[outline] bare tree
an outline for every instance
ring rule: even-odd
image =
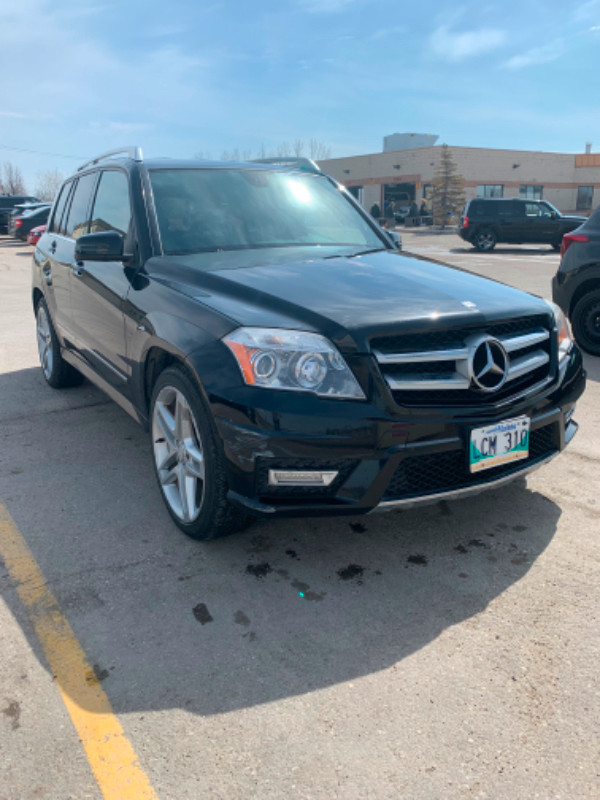
[[[310,158],[316,160],[327,159],[331,157],[331,147],[327,145],[322,142],[315,139],[311,139],[309,145]]]
[[[26,189],[20,169],[9,162],[4,162],[2,174],[0,177],[0,192],[11,195],[26,195]]]
[[[232,151],[224,150],[221,155],[221,161],[249,161],[254,158],[261,159],[269,158],[302,157],[308,152],[310,158],[317,160],[331,158],[331,147],[316,139],[310,139],[308,143],[299,137],[291,141],[283,140],[276,146],[267,148],[263,142],[254,154],[248,149],[242,151],[235,147]],[[195,158],[206,158],[205,153],[201,151],[195,154]]]
[[[433,178],[433,188],[431,197],[433,214],[435,223],[441,225],[443,229],[448,222],[450,214],[456,214],[462,207],[465,201],[464,188],[464,178],[458,172],[450,150],[446,144],[442,144],[440,161]]]
[[[37,179],[35,193],[40,200],[53,201],[57,194],[60,187],[64,180],[64,176],[57,170],[47,170],[37,173]]]

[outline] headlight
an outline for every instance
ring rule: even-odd
[[[338,350],[323,336],[309,332],[269,328],[258,328],[248,327],[239,329],[222,339],[235,357],[246,384],[268,388],[310,392],[321,396],[358,399],[365,399],[364,393]]]
[[[567,318],[558,305],[549,302],[553,312],[558,333],[558,353],[559,363],[563,361],[567,354],[573,342],[570,326]]]

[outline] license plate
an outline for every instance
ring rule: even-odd
[[[491,426],[474,429],[471,432],[469,459],[471,473],[502,465],[528,457],[529,451],[529,435],[530,419],[526,415],[516,418],[502,421]]]

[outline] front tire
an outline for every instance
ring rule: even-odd
[[[156,476],[165,505],[176,525],[191,538],[204,541],[227,535],[243,528],[248,519],[243,513],[228,503],[225,458],[214,427],[210,410],[190,376],[180,367],[169,367],[161,373],[154,387],[150,404],[152,453]]]
[[[48,384],[54,388],[63,388],[80,384],[84,377],[62,358],[60,344],[53,325],[45,298],[40,298],[36,307],[36,331],[39,357],[43,375]]]
[[[571,315],[571,321],[575,338],[580,347],[587,352],[593,355],[600,356],[600,288],[583,296],[576,304]]]
[[[475,235],[472,242],[475,248],[481,252],[488,252],[494,249],[497,242],[497,237],[494,231],[487,228],[485,228],[478,231]]]

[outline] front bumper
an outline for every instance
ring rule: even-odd
[[[431,408],[426,414],[405,414],[400,418],[384,415],[354,419],[349,415],[342,419],[323,418],[318,432],[314,415],[308,428],[290,433],[294,426],[284,412],[276,415],[276,424],[269,430],[221,415],[215,418],[224,444],[229,471],[229,500],[255,515],[275,517],[346,515],[420,505],[470,495],[483,490],[495,488],[525,475],[552,459],[570,442],[578,428],[571,417],[574,405],[585,387],[585,378],[578,355],[572,369],[567,371],[561,385],[530,404],[506,409],[495,416],[472,412],[445,416]],[[471,429],[504,420],[522,414],[531,416],[529,458],[472,474],[467,463]],[[338,475],[331,485],[324,487],[272,487],[267,479],[269,470],[336,470]]]

